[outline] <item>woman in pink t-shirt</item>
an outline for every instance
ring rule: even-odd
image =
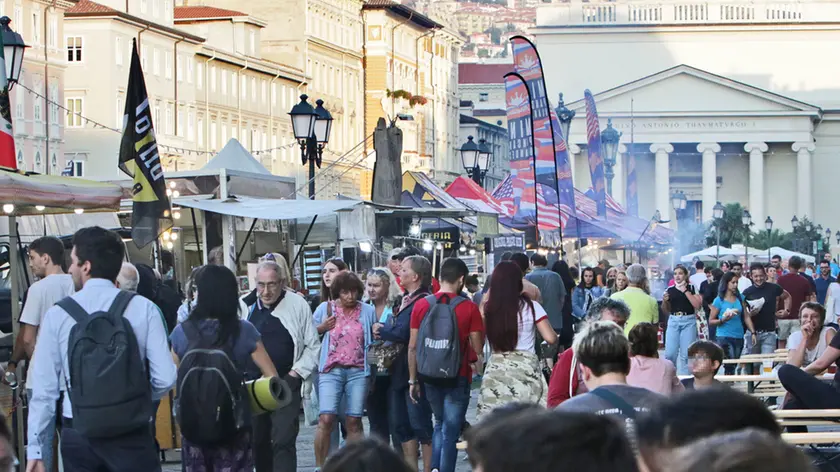
[[[628,336],[631,346],[631,369],[627,379],[628,385],[644,388],[665,395],[669,395],[685,390],[676,374],[676,369],[673,363],[666,359],[659,358],[658,349],[658,327],[651,323],[640,323],[632,328]]]
[[[318,391],[320,412],[318,429],[315,439],[316,464],[320,466],[324,463],[332,441],[330,436],[335,426],[337,415],[344,414],[346,419],[347,440],[357,440],[363,438],[362,419],[368,389],[367,382],[370,370],[367,360],[367,348],[372,342],[372,326],[375,321],[375,307],[359,302],[364,289],[362,283],[353,272],[341,272],[332,281],[330,289],[332,300],[321,305],[314,315],[316,326],[330,324],[334,326],[324,332],[320,357]],[[343,402],[345,411],[339,411]]]

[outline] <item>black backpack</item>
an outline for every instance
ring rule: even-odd
[[[204,447],[224,446],[237,438],[240,431],[250,426],[250,405],[243,375],[232,359],[232,347],[236,341],[229,342],[224,348],[214,346],[214,340],[203,337],[200,329],[194,320],[181,323],[188,342],[187,352],[182,357],[178,371],[176,414],[183,436],[192,443]]]
[[[417,355],[417,371],[419,379],[428,383],[443,385],[454,384],[457,380],[462,363],[462,353],[459,334],[458,322],[455,310],[458,305],[467,299],[458,295],[450,300],[447,296],[443,296],[447,303],[441,303],[435,295],[429,295],[425,299],[431,307],[421,322],[418,332]]]
[[[70,296],[56,303],[76,321],[70,332],[67,350],[69,369],[69,384],[67,390],[72,404],[73,428],[87,438],[110,438],[148,427],[154,413],[151,395],[151,386],[146,367],[141,358],[139,346],[132,326],[123,315],[135,293],[120,291],[107,312],[101,311],[89,314]]]

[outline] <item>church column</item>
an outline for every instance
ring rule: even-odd
[[[626,206],[626,154],[628,150],[626,145],[620,143],[616,159],[616,163],[614,167],[614,177],[612,187],[613,192],[611,194],[614,200],[624,206]]]
[[[655,209],[659,211],[662,219],[669,220],[669,216],[671,211],[670,194],[669,154],[675,150],[670,143],[655,143],[650,146],[650,151],[655,154]]]
[[[716,154],[721,151],[720,145],[716,143],[699,143],[696,150],[702,154],[702,219],[704,222],[712,220],[714,216],[713,209],[717,201]]]
[[[768,151],[768,145],[763,142],[750,142],[745,145],[744,150],[750,154],[749,163],[749,208],[752,218],[758,228],[763,228],[764,221],[766,217],[764,206],[764,153]]]
[[[569,162],[571,170],[573,183],[578,183],[575,179],[576,173],[576,166],[577,156],[580,154],[581,150],[579,146],[573,143],[568,144],[568,148]]]
[[[812,181],[812,154],[815,149],[814,142],[795,142],[792,146],[792,150],[797,153],[797,211],[796,215],[801,219],[805,216],[813,220],[814,216],[812,209],[812,199],[811,195]]]

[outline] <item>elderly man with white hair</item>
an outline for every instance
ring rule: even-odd
[[[645,267],[639,264],[633,264],[627,268],[626,273],[628,280],[628,287],[624,290],[611,295],[611,299],[623,301],[630,309],[630,316],[624,327],[626,335],[637,324],[643,322],[658,324],[659,318],[659,307],[657,301],[648,293],[647,286],[647,275]]]
[[[274,260],[266,259],[258,264],[256,274],[257,300],[248,310],[248,319],[261,334],[262,340],[279,376],[289,387],[293,399],[289,404],[268,414],[253,418],[253,448],[256,472],[297,470],[296,440],[299,430],[299,414],[302,403],[302,386],[310,378],[317,367],[321,344],[309,306],[305,299],[287,288],[290,281],[289,268],[281,257]],[[251,367],[248,374],[256,379],[261,375]]]
[[[124,262],[116,281],[117,288],[135,293],[139,284],[140,278],[138,270],[132,263]]]

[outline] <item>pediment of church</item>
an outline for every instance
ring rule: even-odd
[[[818,116],[822,113],[818,107],[725,77],[685,65],[680,65],[609,90],[599,92],[594,95],[599,115],[627,115],[631,109],[639,116],[677,116],[713,114],[718,116],[733,115],[809,115]],[[578,116],[585,116],[585,105],[582,99],[566,106],[577,111]]]

